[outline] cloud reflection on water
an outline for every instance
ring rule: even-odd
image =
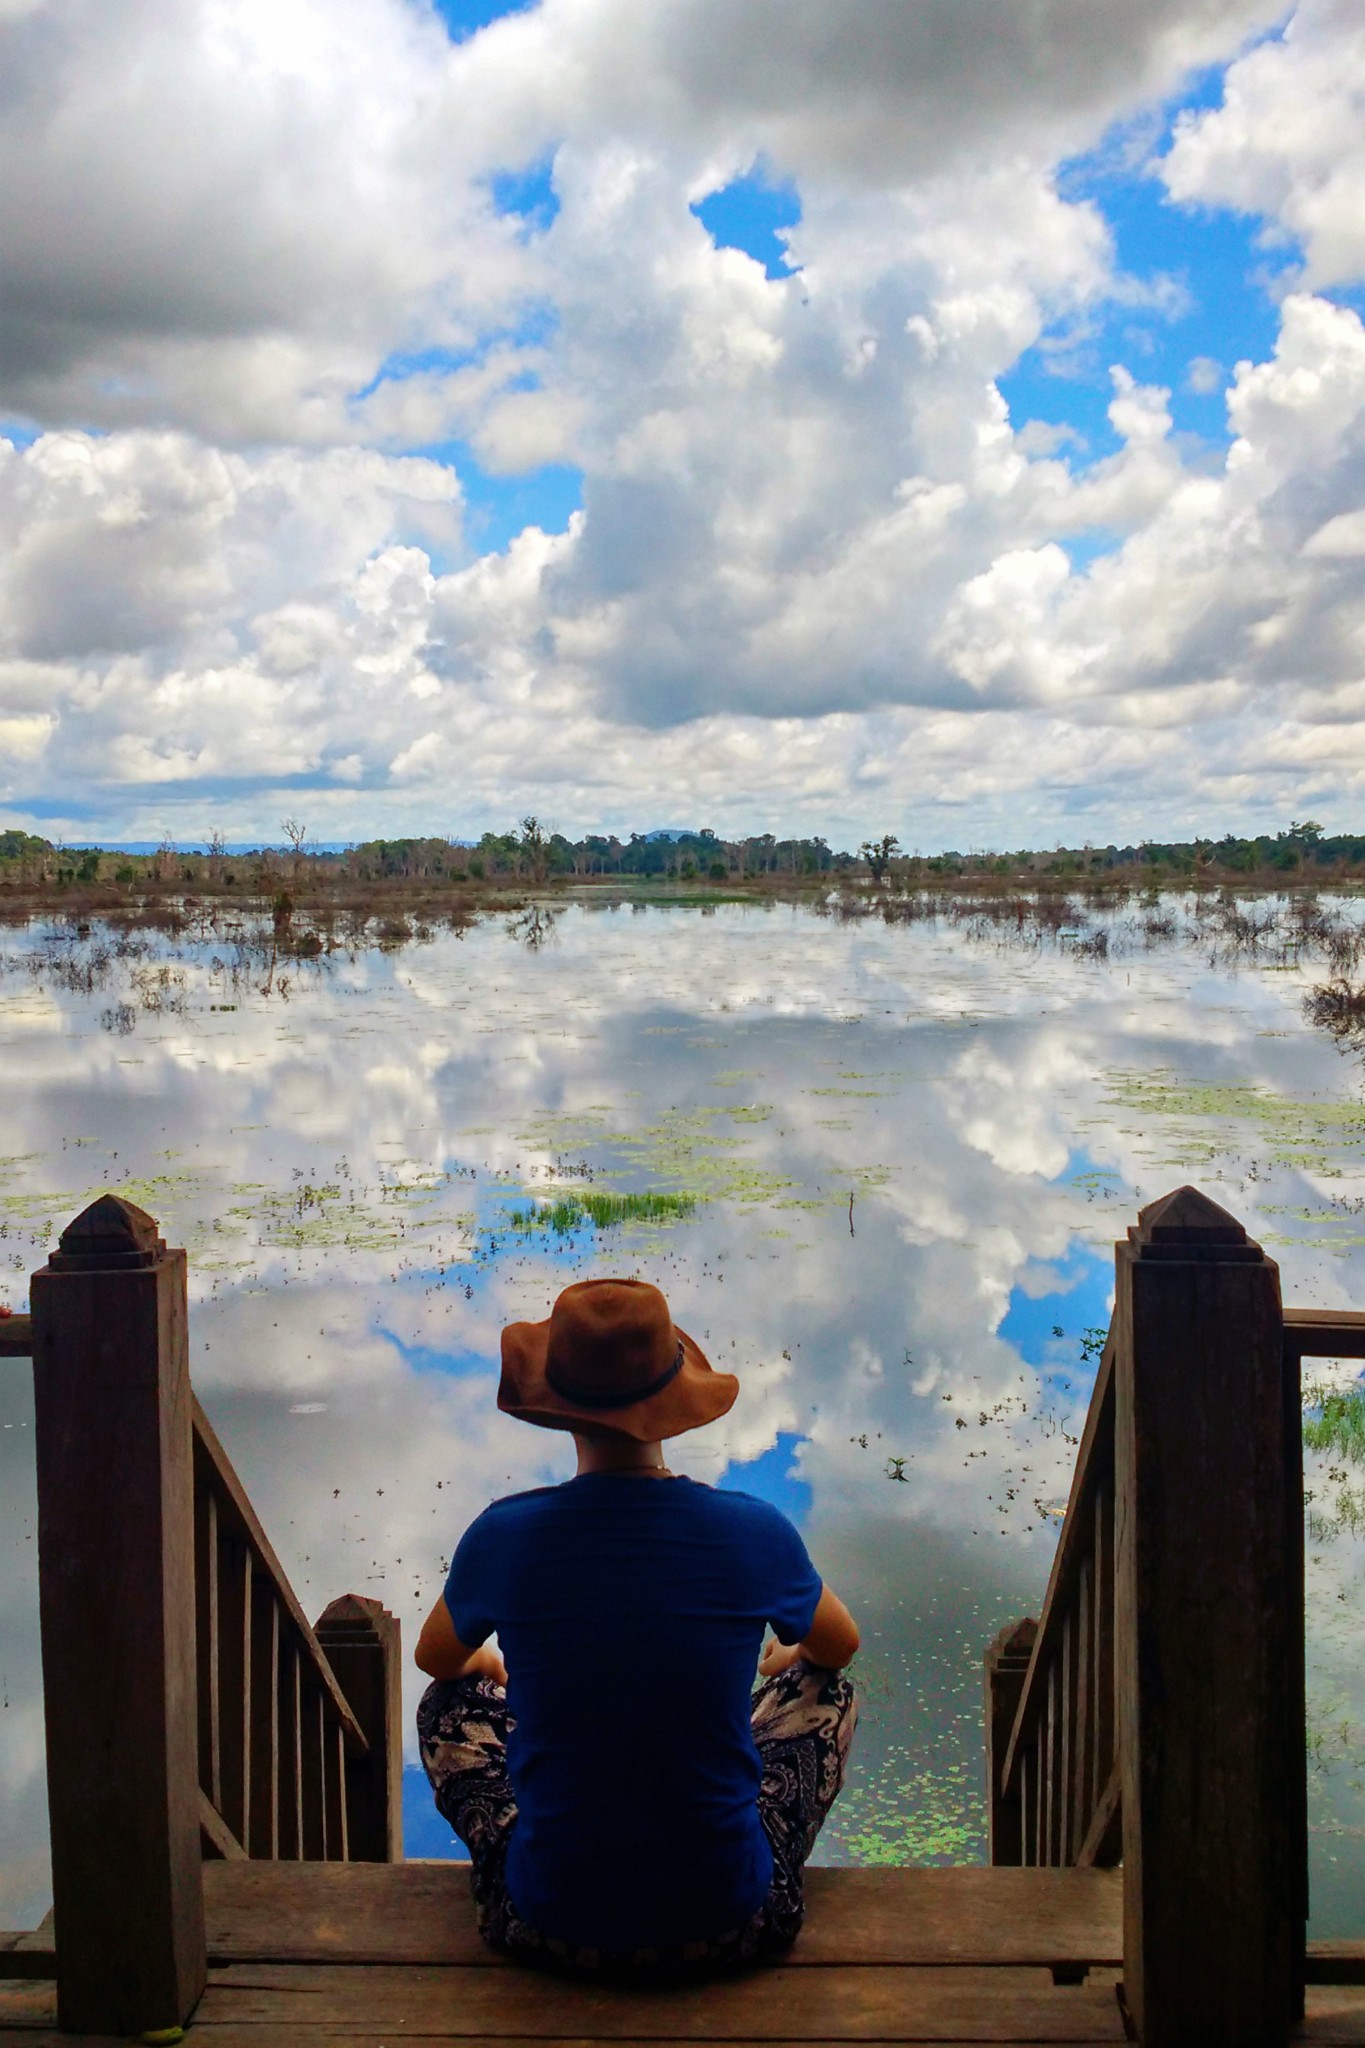
[[[1135,1108],[1125,1076],[1168,1072],[1288,1098],[1356,1099],[1356,1076],[1299,1018],[1300,974],[1229,974],[1190,949],[1081,960],[1057,948],[1012,951],[929,925],[845,927],[802,910],[723,907],[719,911],[564,912],[552,944],[527,952],[497,924],[394,952],[339,956],[294,979],[287,1002],[246,989],[218,1011],[209,950],[178,943],[184,1010],[141,1015],[129,1035],[100,1028],[110,998],[0,974],[8,1161],[0,1161],[1,1299],[22,1303],[26,1273],[93,1188],[126,1185],[190,1251],[194,1382],[310,1612],[344,1589],[379,1595],[401,1615],[409,1645],[461,1529],[493,1496],[569,1476],[572,1441],[499,1416],[493,1403],[501,1325],[544,1312],[569,1277],[641,1270],[665,1287],[676,1316],[743,1385],[730,1416],[669,1446],[674,1469],[778,1497],[865,1628],[858,1764],[817,1852],[828,1861],[981,1853],[980,1659],[989,1636],[1040,1600],[1091,1377],[1082,1335],[1108,1318],[1113,1243],[1143,1201],[1190,1177],[1228,1201],[1282,1261],[1288,1298],[1323,1305],[1365,1301],[1364,1246],[1318,1242],[1325,1196],[1365,1193],[1365,1165],[1340,1131],[1330,1161],[1264,1168],[1228,1129],[1190,1167],[1187,1123]],[[9,1704],[0,1719],[0,1921],[23,1924],[45,1905],[28,1392],[18,1367],[2,1377],[0,1662]],[[700,1196],[693,1216],[653,1227],[518,1233],[507,1213],[552,1186],[663,1187]],[[1335,1585],[1356,1552],[1347,1544],[1321,1567]],[[1351,1643],[1321,1652],[1332,1673],[1350,1672]]]

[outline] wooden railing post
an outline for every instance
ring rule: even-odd
[[[330,1603],[315,1625],[315,1633],[340,1686],[369,1743],[369,1754],[347,1760],[346,1775],[349,1856],[352,1861],[402,1861],[402,1730],[400,1624],[377,1600],[349,1594]]]
[[[1037,1630],[1037,1622],[1028,1618],[1002,1629],[987,1650],[985,1658],[985,1737],[987,1778],[988,1858],[992,1865],[1018,1865],[1023,1863],[1022,1801],[1017,1787],[1007,1796],[1002,1785],[1002,1766],[1007,1752]]]
[[[193,1492],[185,1253],[164,1248],[154,1220],[131,1204],[106,1195],[77,1217],[31,1285],[34,1366],[41,1638],[60,2026],[67,2031],[124,2034],[182,2024],[205,1986],[206,1958],[198,1804]]]
[[[1265,2048],[1285,2042],[1294,2012],[1296,1963],[1303,1932],[1293,1771],[1304,1769],[1303,1731],[1292,1729],[1294,1648],[1303,1628],[1303,1579],[1295,1577],[1293,1524],[1303,1505],[1289,1496],[1278,1271],[1232,1216],[1190,1187],[1144,1209],[1128,1243],[1117,1247],[1116,1362],[1116,1505],[1118,1713],[1122,1774],[1125,1998],[1143,2048]]]

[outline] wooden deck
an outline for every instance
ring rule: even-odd
[[[1301,1359],[1365,1355],[1365,1313],[1284,1310],[1275,1267],[1232,1216],[1189,1187],[1147,1207],[1116,1250],[1116,1306],[1076,1461],[1069,1504],[1042,1610],[1007,1627],[984,1655],[989,1868],[814,1871],[804,1934],[785,1963],[697,1987],[631,1992],[548,1977],[492,1956],[478,1943],[465,1866],[402,1862],[400,1652],[398,1622],[373,1600],[343,1595],[310,1624],[190,1384],[186,1254],[163,1245],[154,1220],[119,1197],[102,1196],[70,1224],[32,1286],[32,1316],[0,1322],[0,1356],[34,1359],[40,1615],[57,1950],[50,1931],[0,1937],[0,2048],[104,2042],[181,2016],[215,2048],[452,2041],[585,2048],[594,2043],[1104,2042],[1140,2039],[1144,2048],[1281,2048],[1289,2039],[1365,2043],[1365,1944],[1302,1945],[1309,1904],[1305,1756]],[[103,1674],[101,1745],[88,1743],[89,1669]]]
[[[1122,1941],[1122,1873],[1095,1869],[812,1870],[808,1874],[808,1920],[789,1961],[728,1983],[644,1993],[598,1988],[542,1976],[489,1953],[478,1940],[464,1864],[294,1864],[234,1861],[204,1866],[210,1978],[189,2030],[211,2048],[259,2048],[287,2036],[295,2048],[332,2048],[332,2044],[527,2041],[554,2048],[609,2042],[723,2041],[785,2044],[825,2042],[1108,2043],[1127,2039],[1119,1991]],[[0,1986],[0,2040],[14,2048],[103,2047],[115,2037],[57,2033],[53,1984],[51,1935],[42,1931],[8,1941],[0,1969],[27,1973]],[[1304,2041],[1365,2043],[1365,1983],[1310,1986]],[[1365,1952],[1314,1958],[1314,1975],[1331,1968],[1365,1976]]]

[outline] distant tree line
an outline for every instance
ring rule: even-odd
[[[613,877],[711,885],[867,877],[875,887],[896,888],[969,878],[1004,883],[1152,880],[1342,879],[1365,876],[1365,834],[1329,834],[1315,821],[1297,821],[1273,834],[1044,850],[907,853],[893,833],[863,842],[857,852],[833,850],[822,836],[780,838],[770,832],[726,840],[713,830],[587,835],[577,841],[547,828],[532,814],[506,833],[486,832],[476,846],[439,836],[378,837],[338,850],[309,846],[307,826],[292,817],[281,821],[285,846],[229,852],[216,831],[203,849],[180,850],[168,839],[152,852],[62,846],[20,830],[0,830],[0,886],[105,884],[274,891],[303,884],[408,882],[429,885],[508,882],[534,884]]]
[[[432,835],[366,840],[342,850],[309,848],[306,828],[293,818],[281,821],[287,846],[229,853],[215,834],[206,851],[180,852],[168,841],[152,853],[61,847],[18,830],[0,833],[0,875],[61,884],[99,880],[265,884],[272,880],[335,877],[365,882],[399,880],[427,882],[507,879],[523,882],[610,876],[717,882],[768,876],[814,876],[857,867],[856,855],[834,852],[823,838],[778,838],[769,832],[727,842],[710,829],[675,833],[591,834],[575,842],[529,816],[508,833],[486,832],[476,846]]]

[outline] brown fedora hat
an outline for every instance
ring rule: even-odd
[[[547,1321],[509,1324],[502,1333],[499,1409],[545,1428],[607,1430],[647,1443],[677,1435],[718,1418],[732,1406],[740,1387],[735,1375],[715,1372],[696,1342],[674,1326],[664,1295],[650,1283],[632,1279],[601,1279],[572,1284],[559,1294]]]

